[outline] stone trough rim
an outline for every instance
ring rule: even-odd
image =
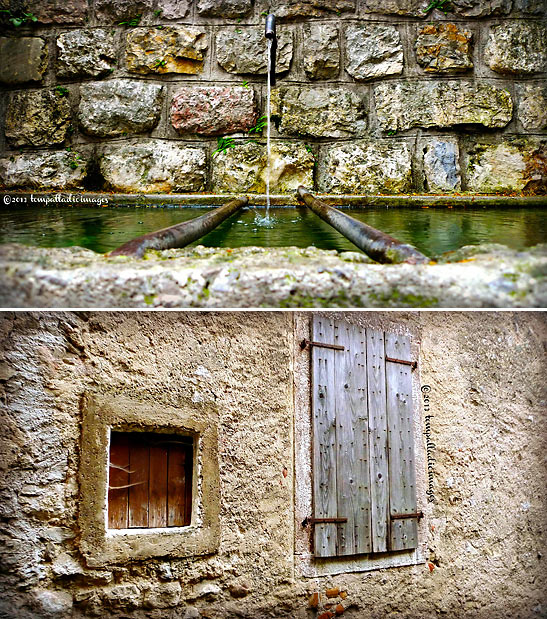
[[[150,206],[165,205],[185,207],[199,206],[212,208],[244,195],[249,199],[248,207],[266,206],[267,200],[266,194],[254,194],[243,191],[236,193],[188,193],[172,194],[150,193],[115,193],[77,191],[9,191],[3,190],[2,203],[4,207],[21,206],[24,199],[25,206],[70,206],[74,205],[95,207],[99,201],[105,206]],[[380,206],[387,206],[397,208],[409,208],[419,206],[437,207],[456,206],[506,207],[547,207],[547,195],[525,196],[482,194],[433,194],[327,194],[313,192],[316,196],[330,205],[342,208],[358,208]],[[270,194],[271,205],[277,208],[302,206],[294,193],[284,194]],[[48,198],[53,198],[49,204],[44,201]],[[83,202],[77,198],[86,198]]]

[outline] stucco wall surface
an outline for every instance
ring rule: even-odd
[[[292,617],[312,619],[335,612],[333,600],[346,617],[426,617],[533,618],[547,614],[545,571],[546,534],[545,497],[545,315],[538,313],[350,312],[337,315],[366,326],[384,327],[410,334],[419,349],[417,385],[429,385],[429,411],[417,410],[422,422],[430,414],[434,464],[433,490],[435,503],[426,503],[421,526],[426,563],[383,570],[305,578],[295,557],[294,461],[293,426],[299,426],[303,394],[294,388],[303,364],[293,332],[295,320],[300,335],[310,315],[278,312],[236,313],[79,313],[3,313],[0,322],[3,345],[0,377],[4,407],[0,445],[1,582],[0,617],[105,617],[158,618]],[[83,395],[91,393],[103,399],[125,397],[157,409],[185,407],[189,401],[218,410],[218,444],[220,483],[220,538],[218,551],[202,557],[123,561],[90,569],[80,551],[79,509],[86,497],[78,496]],[[312,598],[318,598],[317,608],[308,607]]]

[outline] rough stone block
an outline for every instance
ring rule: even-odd
[[[108,187],[116,191],[129,192],[161,193],[182,192],[197,192],[205,189],[206,175],[206,158],[205,149],[184,146],[175,142],[168,142],[156,140],[148,142],[133,140],[121,145],[112,145],[103,147],[99,161],[100,171]]]
[[[121,584],[106,588],[102,592],[102,596],[106,605],[115,608],[130,609],[138,607],[141,605],[142,593],[135,584]]]
[[[72,613],[73,599],[70,593],[62,591],[52,591],[44,589],[36,589],[34,593],[36,604],[39,607],[43,614],[42,616],[52,617],[65,617]]]
[[[528,130],[535,129],[547,129],[547,85],[529,84],[518,86],[519,98],[518,113],[519,119],[523,127]]]
[[[353,13],[355,10],[355,0],[298,0],[294,1],[288,0],[264,0],[261,4],[260,8],[272,13],[281,18],[308,17],[321,17],[337,15],[341,13]]]
[[[306,73],[310,79],[327,79],[337,77],[339,72],[340,60],[340,53],[338,37],[338,29],[336,25],[325,23],[327,24],[305,24],[304,29],[303,52],[303,65]]]
[[[361,0],[361,10],[365,13],[392,14],[419,17],[425,17],[427,8],[430,3],[426,0]]]
[[[212,174],[214,191],[231,193],[245,191],[261,193],[265,191],[267,174],[270,173],[270,190],[283,193],[294,191],[300,185],[313,187],[314,156],[301,144],[274,141],[271,146],[271,161],[269,169],[264,145],[248,142],[227,150],[214,156],[213,161]]]
[[[71,113],[69,97],[61,94],[55,90],[32,91],[16,92],[10,95],[8,102],[5,127],[5,134],[11,144],[15,146],[50,146],[64,143],[70,125]]]
[[[538,15],[543,14],[547,11],[547,7],[544,0],[513,0],[513,10],[514,12],[526,15]]]
[[[220,30],[217,35],[216,42],[216,51],[217,61],[222,68],[231,73],[240,74],[267,74],[267,67],[268,63],[266,41],[264,37],[264,26],[257,27],[233,28]],[[278,36],[278,44],[276,56],[276,74],[289,70],[293,54],[293,38],[291,30],[281,30]]]
[[[280,118],[279,133],[298,136],[305,135],[315,137],[347,137],[363,135],[366,129],[366,120],[365,103],[362,96],[350,91],[343,89],[303,87],[297,86],[285,86],[275,89],[272,93],[272,115]]]
[[[184,87],[178,90],[174,95],[171,107],[171,121],[174,128],[181,133],[194,133],[202,135],[218,135],[242,131],[246,131],[255,125],[257,118],[257,102],[255,93],[253,89],[239,86],[234,87],[224,86],[204,86],[202,87]]]
[[[488,66],[494,71],[505,74],[547,72],[547,27],[541,23],[533,22],[510,22],[493,27],[490,33],[488,42],[485,49],[485,60]]]
[[[41,81],[48,64],[48,49],[46,41],[39,37],[0,37],[0,57],[2,60],[0,64],[0,81],[7,84],[18,84],[35,81]]]
[[[87,134],[100,137],[111,137],[134,133],[141,133],[153,129],[159,121],[163,96],[164,86],[129,80],[116,79],[98,83],[81,84],[81,97],[78,116],[81,128]]]
[[[179,582],[171,582],[173,583],[158,584],[144,594],[144,607],[149,608],[167,608],[175,606],[179,603],[181,592],[181,586]]]
[[[485,17],[491,15],[507,15],[511,10],[512,0],[452,0],[453,7],[452,12],[465,17]]]
[[[197,6],[197,10],[200,15],[210,17],[236,18],[245,16],[250,12],[252,5],[252,0],[198,0]]]
[[[44,0],[43,2],[37,3],[27,3],[28,9],[35,14],[39,22],[46,24],[83,24],[88,14],[88,0]]]
[[[346,65],[346,71],[354,78],[360,80],[366,80],[384,76],[403,73],[403,50],[399,33],[395,27],[369,24],[347,25],[345,33],[347,54]]]
[[[530,191],[536,193],[545,193],[547,189],[547,142],[535,140],[516,139],[506,141],[500,144],[477,143],[467,154],[467,190],[478,193],[510,192]]]
[[[156,73],[161,74],[169,73],[196,74],[202,72],[205,53],[208,46],[207,35],[203,28],[182,26],[165,26],[160,30],[153,28],[136,28],[127,33],[126,59],[127,67],[130,72],[142,74]]]
[[[438,15],[443,16],[443,12],[432,10],[427,11],[431,4],[430,0],[363,0],[361,10],[365,13],[392,14],[425,18],[427,16]],[[508,14],[511,9],[511,0],[452,0],[449,5],[448,14],[452,13],[467,17],[481,17],[492,15]]]
[[[178,19],[187,17],[192,0],[158,0],[158,10],[161,10],[161,18],[170,19]]]
[[[120,21],[124,21],[133,19],[138,15],[144,16],[152,12],[154,4],[154,0],[95,0],[95,15],[100,25],[112,25]]]
[[[412,190],[411,152],[408,145],[404,142],[389,140],[379,140],[374,142],[354,142],[338,146],[328,147],[323,161],[320,166],[319,179],[319,191],[328,193],[355,194],[378,193],[404,193]]]
[[[47,189],[69,189],[81,187],[86,174],[87,168],[85,159],[76,159],[75,152],[57,151],[54,152],[24,153],[0,160],[0,182],[8,189],[20,187],[24,188]],[[78,163],[76,168],[73,162]]]
[[[473,67],[471,45],[472,35],[470,31],[450,23],[430,24],[419,28],[416,43],[417,62],[428,72],[439,73],[455,73],[465,71]]]
[[[424,155],[423,157],[424,183],[426,190],[435,193],[458,191],[461,189],[461,178],[459,160],[459,150],[457,141],[452,139],[442,138],[431,138],[426,140],[422,147]]]
[[[385,82],[375,87],[374,92],[378,122],[382,130],[404,130],[414,127],[450,127],[462,124],[480,124],[486,127],[504,127],[511,120],[513,106],[511,96],[507,90],[486,84],[457,81],[446,81],[408,82]]]
[[[115,35],[111,29],[87,29],[85,30],[73,30],[60,34],[57,39],[57,64],[56,71],[58,76],[67,78],[81,76],[99,77],[107,74],[115,69],[117,55]]]

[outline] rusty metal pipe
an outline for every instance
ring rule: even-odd
[[[393,237],[383,232],[365,224],[315,198],[306,188],[300,186],[297,191],[298,196],[312,211],[342,234],[374,260],[383,263],[409,263],[413,264],[426,263],[431,260],[424,255],[411,245],[402,243]]]
[[[244,197],[235,199],[224,205],[202,216],[135,238],[110,252],[110,256],[124,255],[141,258],[147,249],[153,249],[158,250],[183,247],[200,238],[212,230],[242,207],[248,203],[248,197]]]

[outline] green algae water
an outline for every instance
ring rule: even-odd
[[[373,207],[364,209],[342,209],[353,217],[414,246],[426,255],[433,256],[468,245],[500,243],[519,250],[547,241],[547,211],[540,208],[495,208],[491,207],[443,208],[403,208]],[[0,243],[19,243],[32,246],[49,247],[79,246],[101,253],[107,252],[138,236],[194,218],[207,212],[207,208],[147,207],[4,207],[0,209]],[[194,244],[212,247],[229,247],[258,246],[267,247],[310,246],[341,251],[359,251],[353,244],[305,207],[270,208],[271,225],[265,226],[258,225],[265,209],[247,208],[237,213]]]

